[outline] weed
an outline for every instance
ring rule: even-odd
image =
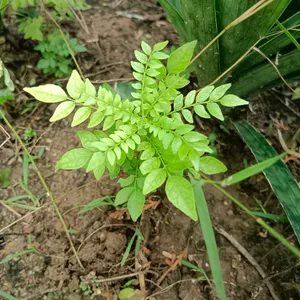
[[[28,142],[32,140],[36,135],[36,133],[31,127],[27,127],[24,132],[23,137],[26,142]]]
[[[68,48],[64,40],[59,31],[55,31],[54,33],[48,34],[46,40],[40,42],[34,49],[41,52],[42,57],[39,61],[37,67],[45,74],[55,75],[57,77],[61,77],[70,75],[72,71],[72,59]],[[86,48],[78,44],[78,42],[76,38],[70,39],[68,37],[68,43],[70,47],[74,54],[81,52],[85,52]]]
[[[23,157],[23,173],[22,177],[19,178],[19,185],[22,190],[23,190],[24,194],[16,196],[14,196],[6,200],[0,200],[0,202],[4,203],[4,204],[9,206],[16,207],[28,210],[34,210],[38,207],[40,206],[40,201],[45,195],[46,194],[40,195],[36,195],[30,191],[29,187],[28,186],[29,164],[29,158],[26,154]],[[42,156],[44,152],[44,148],[41,148],[40,152],[39,152],[38,156],[32,157],[33,160],[38,159]],[[32,202],[32,206],[28,204],[28,200]]]

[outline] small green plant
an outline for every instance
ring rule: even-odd
[[[68,43],[67,47],[66,42],[57,28],[47,22],[47,18],[44,17],[45,14],[41,12],[45,10],[55,23],[67,19],[74,18],[73,10],[80,9],[88,9],[89,7],[84,0],[60,1],[44,1],[42,5],[40,1],[30,0],[16,0],[11,3],[13,10],[16,12],[18,28],[18,32],[24,34],[24,38],[40,42],[35,48],[35,50],[40,51],[42,56],[38,63],[38,69],[42,70],[44,74],[54,75],[57,77],[69,76],[72,71],[72,61],[71,54],[68,47],[68,45],[74,54],[86,51],[86,48],[78,44],[77,39],[66,37]],[[4,13],[4,8],[2,14]]]
[[[188,85],[189,81],[181,75],[190,64],[196,42],[191,42],[180,47],[169,56],[161,51],[165,48],[168,42],[162,42],[157,44],[152,48],[142,41],[142,48],[143,52],[135,51],[136,61],[130,63],[134,70],[133,75],[137,82],[132,85],[135,90],[132,94],[133,100],[123,100],[117,93],[114,97],[111,92],[99,86],[98,93],[88,78],[83,82],[77,71],[73,71],[72,75],[67,85],[68,96],[61,87],[51,84],[24,89],[39,101],[50,103],[60,103],[50,120],[52,122],[65,118],[78,108],[73,118],[72,127],[76,126],[89,119],[88,128],[93,128],[102,124],[102,130],[86,131],[81,130],[77,132],[83,147],[66,152],[55,167],[61,169],[74,170],[80,168],[85,168],[87,172],[92,171],[97,179],[101,178],[107,167],[112,179],[119,174],[121,167],[129,176],[121,182],[121,190],[116,196],[114,205],[127,205],[131,218],[135,221],[139,218],[143,210],[146,195],[156,190],[165,183],[165,190],[168,198],[178,209],[196,221],[197,215],[194,194],[192,184],[184,177],[187,173],[196,175],[199,171],[211,175],[228,170],[222,162],[207,154],[212,153],[208,139],[205,135],[194,131],[192,110],[202,118],[209,118],[213,116],[220,120],[224,120],[220,105],[232,107],[249,103],[233,95],[224,95],[230,87],[230,83],[216,88],[211,86],[202,89],[199,93],[193,89],[185,98],[179,90]]]
[[[5,67],[1,59],[0,60],[0,105],[10,100],[14,100],[14,96],[12,94],[15,88],[14,84],[10,77],[10,75],[8,71]]]
[[[31,127],[27,127],[24,132],[24,135],[23,136],[25,141],[27,142],[32,140],[36,135],[36,133]]]
[[[65,42],[59,31],[55,31],[49,35],[48,33],[46,40],[40,42],[34,49],[41,52],[42,57],[39,61],[37,67],[45,74],[52,74],[57,77],[61,77],[70,75],[72,71],[72,59],[68,47]],[[74,54],[87,51],[85,47],[81,46],[78,42],[76,38],[67,38],[70,47]]]

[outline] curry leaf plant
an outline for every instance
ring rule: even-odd
[[[231,84],[222,85],[216,88],[212,86],[205,87],[199,92],[192,90],[185,97],[179,90],[189,85],[189,80],[182,75],[190,63],[196,43],[195,41],[185,44],[169,55],[162,52],[169,42],[156,43],[152,49],[145,41],[141,45],[142,51],[135,51],[136,61],[131,62],[134,77],[137,81],[131,86],[136,90],[132,94],[133,100],[124,99],[101,86],[97,90],[89,79],[82,80],[77,71],[73,71],[67,86],[68,95],[61,87],[51,84],[24,89],[39,101],[50,103],[59,103],[50,121],[56,121],[67,117],[75,110],[72,123],[72,128],[88,120],[87,127],[95,131],[80,130],[77,133],[82,145],[81,148],[74,149],[64,154],[57,164],[55,168],[70,170],[85,168],[87,172],[93,172],[98,181],[107,169],[112,179],[119,174],[121,168],[128,174],[128,178],[120,180],[121,189],[116,196],[115,205],[126,206],[134,222],[140,217],[144,206],[146,195],[154,191],[165,184],[165,189],[168,200],[177,208],[194,220],[198,219],[197,215],[193,188],[189,180],[185,178],[186,173],[195,174],[200,171],[209,175],[223,172],[227,170],[223,163],[209,154],[212,153],[207,136],[194,130],[193,119],[193,111],[202,118],[209,118],[214,117],[220,120],[224,119],[220,106],[232,107],[249,103],[233,95],[225,95]]]

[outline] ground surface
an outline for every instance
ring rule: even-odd
[[[82,206],[101,196],[114,195],[119,188],[116,180],[110,181],[107,177],[97,183],[92,176],[82,171],[55,171],[54,166],[63,153],[79,145],[75,130],[70,128],[70,121],[57,122],[50,127],[48,121],[54,107],[42,105],[29,116],[18,114],[27,97],[20,91],[33,77],[40,83],[54,80],[40,77],[33,67],[37,56],[30,54],[30,43],[19,40],[19,49],[7,43],[2,46],[8,68],[15,70],[14,77],[20,90],[15,106],[8,109],[10,117],[20,134],[28,124],[37,132],[37,136],[28,146],[36,155],[43,146],[46,151],[37,163],[55,199],[69,229],[76,230],[72,234],[72,239],[84,270],[78,264],[64,230],[46,194],[41,200],[42,208],[30,214],[26,211],[17,209],[19,216],[0,205],[0,236],[4,239],[0,253],[0,260],[7,256],[28,249],[28,234],[39,253],[24,255],[0,266],[0,290],[7,292],[22,300],[59,299],[115,299],[125,283],[133,278],[132,286],[140,289],[141,278],[135,277],[97,283],[93,281],[131,274],[139,270],[142,264],[151,262],[150,271],[145,275],[147,296],[153,295],[152,299],[171,300],[217,299],[213,288],[205,281],[194,281],[201,275],[184,266],[179,266],[165,278],[160,287],[155,284],[160,276],[168,269],[167,259],[172,260],[186,249],[186,259],[210,274],[210,268],[201,230],[197,222],[193,222],[172,206],[160,190],[149,199],[160,202],[156,209],[151,208],[145,211],[139,224],[134,224],[124,216],[117,218],[112,207],[103,207],[78,216],[78,212]],[[241,244],[254,258],[262,268],[279,299],[300,299],[299,284],[300,274],[296,259],[274,239],[221,193],[210,186],[205,186],[205,192],[216,234],[228,299],[249,299],[266,300],[273,299],[263,279],[249,262],[219,231],[224,230]],[[88,30],[76,25],[67,25],[66,29],[80,40],[90,51],[77,58],[84,71],[95,83],[112,79],[131,78],[129,62],[133,57],[133,50],[138,48],[141,40],[147,40],[150,44],[168,39],[171,45],[178,43],[178,38],[171,24],[167,22],[161,9],[153,1],[145,2],[124,0],[116,7],[112,4],[100,1],[83,14]],[[253,100],[247,118],[263,133],[269,132],[270,142],[281,151],[276,135],[276,127],[281,128],[287,141],[294,135],[299,118],[268,93]],[[252,155],[240,139],[233,131],[229,134],[222,131],[217,123],[198,123],[198,130],[207,134],[217,132],[216,146],[219,157],[232,173],[242,169],[246,160],[250,164],[254,162]],[[261,200],[269,213],[283,214],[281,206],[262,175],[258,175],[239,186],[227,190],[250,208],[259,208],[254,199]],[[0,150],[0,165],[12,167],[11,187],[0,191],[0,198],[5,199],[22,193],[17,181],[22,174],[21,149],[14,138]],[[143,251],[137,256],[131,253],[127,264],[121,268],[120,263],[135,228],[140,228],[145,238],[142,247]],[[34,171],[30,166],[29,177],[29,188],[35,195],[46,193]],[[295,242],[290,226],[280,223],[268,222],[291,241]],[[83,295],[81,282],[90,281],[89,286],[98,296]],[[295,176],[299,176],[296,163],[292,161],[288,163]],[[140,294],[131,299],[144,299]],[[27,216],[13,225],[20,217]]]

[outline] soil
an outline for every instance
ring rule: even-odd
[[[104,206],[79,215],[79,210],[92,200],[105,196],[115,195],[119,188],[116,178],[113,182],[106,176],[97,183],[91,175],[81,171],[56,171],[54,165],[67,150],[78,147],[79,143],[75,129],[70,129],[70,120],[61,121],[49,126],[48,120],[55,107],[40,105],[30,116],[20,115],[20,107],[31,102],[21,90],[33,78],[38,82],[53,82],[53,78],[41,77],[34,67],[38,57],[30,52],[30,44],[17,38],[19,50],[7,42],[3,46],[3,53],[12,53],[3,60],[9,69],[15,70],[13,75],[19,90],[15,106],[8,108],[8,115],[20,134],[29,124],[38,134],[28,145],[32,154],[37,154],[42,147],[46,151],[36,162],[53,196],[66,223],[84,270],[80,266],[71,248],[63,227],[52,204],[32,166],[29,169],[29,189],[36,195],[43,195],[40,201],[41,208],[31,213],[21,209],[10,210],[0,205],[0,232],[1,242],[0,259],[29,248],[28,236],[38,252],[20,256],[0,266],[0,289],[22,300],[61,299],[71,300],[90,299],[115,299],[125,283],[132,279],[131,286],[138,290],[140,286],[139,276],[124,277],[140,270],[142,265],[152,262],[145,276],[147,296],[153,295],[152,300],[212,300],[217,298],[214,288],[205,280],[197,280],[201,274],[181,265],[167,275],[159,287],[156,283],[158,279],[169,267],[168,263],[185,251],[185,259],[204,270],[211,279],[211,272],[200,224],[192,221],[169,203],[161,190],[150,196],[150,200],[159,202],[158,206],[146,210],[138,223],[134,224],[123,215],[110,206]],[[266,284],[253,266],[218,230],[224,230],[249,252],[265,272],[279,299],[300,299],[300,271],[294,256],[222,194],[211,186],[205,186],[205,193],[216,235],[228,299],[237,300],[274,300]],[[109,79],[113,85],[119,79],[132,77],[129,62],[133,57],[133,51],[139,47],[141,40],[145,40],[151,44],[168,39],[171,45],[176,45],[179,41],[172,25],[168,23],[162,10],[153,0],[145,2],[124,0],[107,3],[103,1],[94,1],[92,9],[83,13],[86,29],[73,23],[65,24],[65,28],[89,49],[77,58],[84,72],[97,84]],[[274,96],[284,99],[281,88],[253,99],[246,116],[261,132],[268,133],[271,143],[282,153],[282,149],[276,135],[276,127],[283,130],[285,138],[290,139],[298,129],[299,117]],[[246,160],[248,164],[254,163],[254,158],[239,137],[232,131],[225,133],[217,123],[206,122],[197,124],[199,130],[207,134],[214,132],[218,135],[216,145],[218,155],[232,173],[242,169]],[[269,213],[283,214],[282,208],[262,175],[257,175],[241,185],[226,190],[252,209],[259,208],[256,199],[263,201]],[[0,149],[0,167],[9,166],[13,169],[9,188],[0,190],[0,198],[5,199],[22,194],[18,181],[22,174],[22,151],[14,137]],[[136,256],[132,250],[124,267],[120,264],[127,246],[134,233],[135,228],[139,228],[145,237],[141,250]],[[270,221],[269,224],[295,244],[296,240],[291,229],[287,224]],[[298,180],[300,176],[296,161],[289,161],[289,166]],[[87,282],[92,293],[84,295],[83,282]],[[142,292],[137,292],[131,299],[144,299]],[[96,283],[99,280],[116,277],[122,278]],[[18,52],[25,43],[24,52]],[[273,130],[269,130],[272,123]]]

